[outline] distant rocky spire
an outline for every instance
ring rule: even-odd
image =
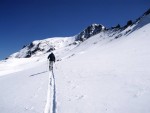
[[[83,41],[87,39],[92,36],[97,34],[104,30],[105,28],[103,25],[99,24],[93,24],[89,26],[81,32],[76,36],[76,41]]]

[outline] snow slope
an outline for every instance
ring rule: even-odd
[[[18,59],[17,60],[13,59],[13,65],[16,62],[17,68],[19,68],[18,70],[14,70],[14,72],[10,71],[9,69],[10,67],[9,66],[7,67],[8,63],[12,64],[12,61],[8,61],[6,65],[2,65],[6,68],[8,68],[9,74],[4,75],[1,72],[0,83],[0,113],[39,113],[43,112],[44,107],[45,107],[47,91],[48,87],[48,81],[49,81],[48,77],[48,73],[46,69],[47,65],[48,64],[39,61],[31,60],[28,62],[21,63],[22,61],[24,59],[20,59],[19,58],[20,62],[19,64]],[[33,64],[34,62],[35,64],[35,65]]]
[[[49,72],[48,67],[47,57],[49,53],[42,54],[29,58],[20,58],[18,59],[13,57],[7,60],[0,62],[0,113],[149,113],[150,111],[150,69],[149,71],[150,63],[150,43],[150,24],[149,15],[147,15],[133,25],[121,31],[111,32],[113,31],[103,31],[98,34],[93,36],[89,38],[81,44],[75,45],[64,46],[59,48],[54,51],[55,56],[56,54],[57,61],[54,65],[54,70]]]
[[[127,36],[124,36],[120,39],[114,40],[116,41],[107,42],[101,46],[101,42],[94,44],[87,49],[87,48],[78,49],[74,54],[75,55],[71,58],[66,59],[59,63],[55,72],[56,77],[57,93],[57,112],[60,113],[107,113],[105,112],[112,113],[150,113],[149,103],[150,105],[150,69],[149,71],[150,63],[150,49],[149,51],[150,45],[149,46],[150,38],[149,39],[150,34],[149,31],[150,27],[150,23],[144,27],[138,30]],[[87,40],[84,44],[89,45],[91,41]],[[91,38],[99,38],[99,35]]]

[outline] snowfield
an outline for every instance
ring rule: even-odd
[[[12,73],[4,75],[0,77],[0,112],[3,113],[39,113],[43,112],[45,106],[49,79],[48,78],[48,73],[46,69],[46,63],[37,63],[35,61],[31,61],[33,62],[28,64],[26,63],[23,64],[27,66],[25,66],[24,67],[22,63],[20,65],[18,62],[17,66],[18,64],[17,68],[21,67],[20,68],[20,69],[17,73],[15,69],[14,72],[10,71]],[[36,67],[34,67],[30,66],[32,67],[28,68],[29,65],[32,65]],[[14,61],[13,63],[17,62],[17,60],[13,59]],[[36,66],[34,64],[32,63],[36,63]],[[41,74],[37,74],[40,72],[41,72]],[[22,65],[24,68],[23,70]],[[9,71],[9,66],[8,69]]]
[[[71,58],[66,59],[56,65],[55,73],[56,77],[57,97],[57,112],[60,113],[108,113],[150,113],[149,103],[150,105],[150,68],[149,70],[150,64],[150,50],[147,48],[150,48],[150,34],[148,34],[150,28],[150,24],[141,29],[140,29],[129,35],[108,43],[101,45],[98,44],[102,42],[98,42],[97,44],[90,45],[88,49],[83,48],[78,49]],[[89,41],[85,42],[85,46],[90,43]],[[92,38],[99,38],[98,35]]]
[[[11,58],[7,60],[0,62],[0,113],[150,113],[150,48],[150,23],[149,16],[145,16],[145,22],[144,19],[136,25],[131,26],[121,32],[122,36],[119,38],[115,38],[118,34],[113,35],[102,32],[88,39],[82,43],[76,45],[64,46],[55,50],[54,53],[58,61],[54,64],[54,68],[52,72],[48,70],[48,64],[47,57],[49,53],[41,54],[34,57],[28,58]],[[131,32],[126,33],[129,29]]]

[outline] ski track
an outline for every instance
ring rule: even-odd
[[[56,93],[55,80],[55,76],[53,70],[51,71],[49,71],[49,81],[48,88],[47,97],[47,101],[45,107],[44,113],[56,113]]]

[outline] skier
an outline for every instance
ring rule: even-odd
[[[51,71],[53,68],[53,64],[55,61],[55,56],[52,52],[48,57],[49,61],[49,70]]]

